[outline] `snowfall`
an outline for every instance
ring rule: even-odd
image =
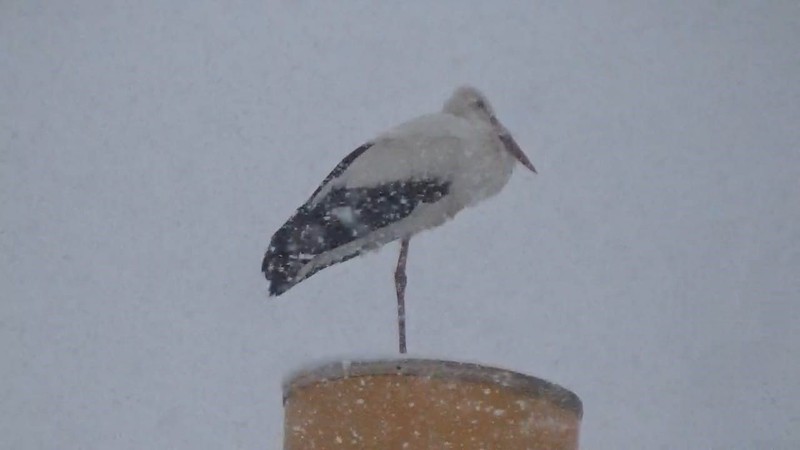
[[[480,87],[539,172],[537,176],[519,167],[502,193],[410,242],[407,297],[409,356],[473,362],[515,370],[553,381],[579,394],[585,407],[580,440],[584,449],[800,449],[800,3],[747,1],[639,2],[615,1],[404,2],[46,1],[7,0],[0,5],[0,445],[8,449],[280,449],[283,434],[282,383],[296,369],[333,360],[396,357],[396,318],[393,277],[398,244],[326,269],[280,297],[270,299],[259,267],[269,239],[342,157],[384,129],[418,115],[437,111],[456,86],[467,83]]]

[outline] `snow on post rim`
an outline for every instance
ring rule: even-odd
[[[513,371],[471,363],[424,359],[400,359],[398,360],[346,361],[331,362],[311,369],[295,371],[283,384],[283,403],[285,403],[295,390],[320,382],[352,377],[383,375],[395,375],[425,377],[441,379],[454,379],[467,382],[478,382],[495,384],[539,398],[543,398],[562,408],[575,414],[578,419],[582,419],[583,411],[582,402],[576,394],[561,386],[539,378]]]

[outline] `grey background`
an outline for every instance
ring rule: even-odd
[[[440,228],[412,239],[409,260],[409,343],[411,355],[481,362],[535,374],[575,390],[586,404],[581,440],[585,449],[707,449],[798,448],[800,444],[800,201],[800,2],[695,1],[691,2],[559,1],[401,3],[208,1],[154,2],[4,0],[0,5],[0,284],[0,444],[14,449],[279,448],[282,436],[280,383],[296,367],[330,359],[393,356],[396,343],[392,272],[397,246],[327,269],[276,300],[269,299],[258,267],[269,238],[341,157],[383,129],[414,116],[437,110],[456,85],[470,82],[483,90],[541,173],[537,176],[518,170],[503,193]]]

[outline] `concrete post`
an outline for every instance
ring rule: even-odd
[[[480,365],[443,361],[410,359],[330,364],[296,374],[284,385],[285,425],[284,450],[343,449],[415,449],[483,449],[490,450],[555,449],[574,450],[578,448],[579,427],[582,415],[582,403],[574,393],[546,381],[518,373]]]

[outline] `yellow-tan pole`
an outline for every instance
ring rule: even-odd
[[[578,396],[564,388],[540,379],[515,372],[480,365],[445,361],[407,359],[399,360],[335,363],[294,374],[284,386],[285,423],[284,450],[343,449],[465,449],[520,450],[553,449],[574,450],[578,448],[579,428],[582,416],[582,404]]]

